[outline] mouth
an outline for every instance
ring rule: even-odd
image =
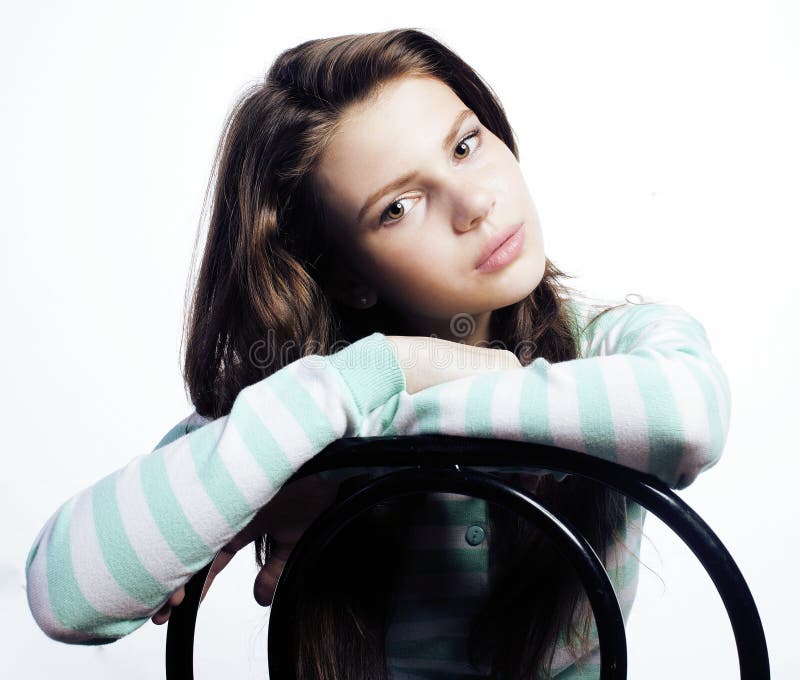
[[[482,272],[490,272],[502,268],[514,260],[519,254],[523,246],[525,232],[523,228],[523,223],[518,223],[511,226],[489,239],[482,251],[481,256],[475,268]]]

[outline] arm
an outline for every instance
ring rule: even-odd
[[[651,303],[628,304],[605,313],[580,334],[581,358],[552,364],[542,357],[523,368],[464,378],[433,387],[413,395],[402,392],[367,416],[362,434],[445,434],[522,440],[576,450],[655,475],[674,488],[685,488],[702,471],[716,463],[724,448],[730,416],[730,391],[725,373],[713,355],[703,326],[679,306]]]
[[[147,621],[177,588],[183,585],[248,523],[300,466],[335,440],[357,433],[365,414],[405,388],[404,375],[385,336],[375,333],[330,356],[309,355],[239,392],[229,415],[212,421],[180,437],[180,422],[152,453],[138,457],[64,503],[42,528],[29,552],[26,567],[28,602],[36,622],[48,636],[60,641],[84,644],[103,644],[127,635]]]

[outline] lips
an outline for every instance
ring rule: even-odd
[[[522,227],[522,222],[511,225],[491,237],[484,246],[482,250],[479,258],[475,265],[475,269],[479,267],[487,261],[495,251],[499,249],[502,245]]]

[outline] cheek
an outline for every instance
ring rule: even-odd
[[[417,248],[407,251],[398,252],[393,256],[385,256],[381,262],[375,262],[372,279],[375,288],[380,296],[402,308],[418,312],[435,310],[445,302],[453,292],[448,289],[448,272],[453,276],[452,265],[437,256],[432,248]]]
[[[377,269],[377,278],[381,285],[385,287],[390,292],[398,293],[404,296],[423,290],[429,285],[429,270],[418,256],[399,255],[386,259]]]

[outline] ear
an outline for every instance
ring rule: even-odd
[[[373,289],[363,282],[359,275],[352,270],[348,265],[340,261],[333,261],[326,272],[325,277],[325,290],[332,298],[341,304],[360,310],[366,309],[376,304],[377,300],[377,294]]]

